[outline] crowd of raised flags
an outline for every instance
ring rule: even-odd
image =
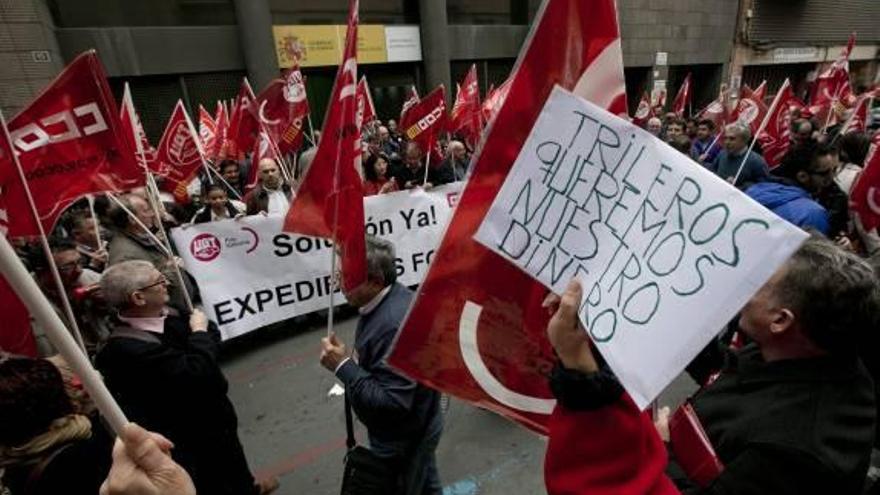
[[[156,147],[148,141],[127,84],[120,105],[115,102],[96,51],[80,54],[30,105],[7,121],[0,118],[0,227],[9,239],[47,238],[68,206],[88,195],[123,192],[142,187],[157,197],[160,190],[171,194],[177,203],[191,202],[190,185],[202,175],[208,182],[225,180],[215,166],[224,160],[251,161],[243,193],[257,185],[257,165],[263,157],[281,161],[284,174],[294,178],[298,154],[309,136],[310,112],[303,75],[296,66],[255,94],[246,78],[231,105],[218,100],[213,114],[200,104],[195,122],[179,99]],[[399,118],[400,135],[425,149],[429,167],[444,160],[443,144],[453,135],[475,151],[469,175],[493,178],[481,185],[497,192],[553,86],[558,84],[618,115],[625,113],[626,99],[614,2],[600,2],[588,16],[578,12],[583,7],[552,1],[535,27],[511,76],[481,99],[475,66],[456,85],[455,104],[448,110],[444,86],[438,86],[421,99],[415,87],[410,89]],[[421,381],[498,410],[532,428],[545,430],[547,410],[509,407],[473,384],[460,364],[447,366],[441,371],[425,369],[424,355],[413,350],[428,346],[436,355],[459,356],[458,349],[443,351],[444,345],[458,345],[442,337],[448,321],[458,319],[464,296],[511,305],[522,310],[488,325],[495,340],[509,327],[523,328],[516,344],[506,350],[514,359],[522,349],[546,348],[543,333],[547,319],[539,309],[544,288],[472,240],[494,192],[465,190],[421,290],[432,295],[416,299],[390,362]],[[376,132],[378,118],[366,78],[357,76],[357,2],[353,2],[344,49],[321,132],[308,173],[296,179],[297,188],[284,224],[284,231],[332,239],[340,248],[343,285],[351,290],[365,281],[362,141]],[[807,103],[795,95],[787,79],[773,98],[768,98],[766,81],[754,90],[744,85],[737,94],[723,86],[716,100],[692,115],[692,77],[688,73],[669,109],[675,116],[712,120],[718,130],[735,121],[748,125],[770,168],[778,165],[791,147],[792,122],[809,117],[821,123],[821,133],[867,132],[868,117],[875,90],[854,94],[847,63],[855,41],[854,35],[837,60],[814,81]],[[864,169],[850,195],[851,205],[868,231],[880,225],[880,213],[874,191],[880,187],[880,135],[875,133]],[[643,96],[630,120],[641,127],[662,114],[667,102],[663,91]],[[0,306],[9,312],[9,321],[27,321],[26,312],[11,289],[0,279]],[[519,388],[546,392],[538,373],[523,373]],[[578,42],[585,36],[602,41],[604,48],[588,50]],[[459,277],[463,259],[471,266],[465,280]],[[484,312],[504,311],[487,305]]]

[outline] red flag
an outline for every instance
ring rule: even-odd
[[[445,88],[441,85],[409,109],[400,123],[400,128],[408,140],[418,143],[427,154],[429,149],[432,155],[431,161],[435,165],[439,165],[443,159],[442,153],[438,148],[438,136],[446,131],[447,121],[447,116],[445,100]]]
[[[767,114],[767,123],[763,130],[756,136],[763,150],[765,160],[771,168],[778,166],[789,149],[791,144],[791,133],[792,111],[798,103],[793,93],[789,80],[786,79],[779,91],[773,104],[772,110]]]
[[[215,131],[213,145],[211,149],[206,149],[206,158],[216,161],[218,161],[226,158],[226,146],[229,130],[229,116],[227,112],[225,103],[218,101],[217,105],[215,121]]]
[[[324,130],[313,161],[306,174],[285,220],[284,230],[301,234],[334,239],[335,244],[341,247],[343,284],[346,289],[354,289],[366,281],[366,260],[362,179],[359,173],[361,156],[360,141],[360,130],[356,122],[356,113],[358,0],[351,0],[344,50],[343,63],[339,66],[323,128]]]
[[[409,109],[420,101],[419,95],[417,90],[415,86],[411,85],[409,92],[409,94],[402,107],[400,118],[401,123],[403,121],[406,114]]]
[[[377,116],[366,78],[363,75],[357,85],[357,123],[360,129],[365,123],[369,123],[375,120]]]
[[[722,90],[719,95],[718,98],[708,105],[704,110],[699,113],[698,118],[699,120],[707,119],[713,121],[717,130],[729,121],[728,106],[728,102],[729,90]]]
[[[810,97],[810,113],[817,118],[832,125],[837,122],[833,115],[828,114],[841,103],[846,106],[850,106],[854,101],[849,75],[849,58],[855,43],[855,33],[850,36],[847,44],[842,50],[837,59],[817,78],[812,87]]]
[[[304,82],[299,68],[295,67],[289,71],[284,79],[276,79],[270,82],[257,97],[257,103],[252,107],[260,127],[277,146],[283,155],[296,150],[301,146],[303,139],[303,122],[309,113],[309,107]]]
[[[853,108],[850,116],[841,129],[839,134],[846,134],[854,132],[865,132],[867,128],[867,124],[873,93],[866,93],[858,97]]]
[[[203,162],[200,145],[184,108],[182,101],[178,100],[171,117],[162,136],[158,149],[158,158],[163,167],[159,174],[164,178],[161,185],[162,189],[173,194],[176,202],[181,203],[188,203],[187,186],[196,176]]]
[[[120,121],[121,129],[123,134],[129,142],[129,145],[135,154],[136,161],[144,168],[154,172],[158,170],[158,164],[156,160],[156,149],[151,145],[141,124],[141,120],[134,107],[129,85],[125,82],[122,104],[120,110]]]
[[[245,150],[250,149],[254,144],[258,127],[258,123],[253,113],[252,108],[256,99],[247,78],[244,78],[235,102],[233,115],[230,116],[227,151],[227,158],[236,160],[243,158]]]
[[[740,97],[735,108],[730,117],[732,122],[738,121],[749,126],[753,135],[757,133],[762,122],[767,113],[768,109],[762,98],[759,98],[759,94],[751,90],[748,86],[744,85],[741,92]]]
[[[750,90],[752,97],[760,101],[764,101],[766,99],[767,89],[767,81],[763,80],[759,86],[755,90]],[[744,86],[744,88],[748,88],[748,86]]]
[[[643,92],[643,95],[636,110],[635,114],[632,119],[633,124],[643,128],[651,118],[655,117],[654,111],[650,101],[650,98],[647,92]]]
[[[0,276],[0,308],[3,308],[3,324],[0,328],[0,349],[13,354],[37,357],[37,351],[36,342],[31,328],[29,314],[26,308],[4,278]],[[0,127],[0,236],[7,236],[9,216],[4,204],[5,192],[19,181],[13,160],[12,147],[7,138],[6,130]],[[28,212],[22,212],[18,214],[30,216]]]
[[[398,336],[389,364],[423,383],[508,416],[536,430],[543,430],[554,404],[545,377],[556,361],[545,334],[549,316],[541,305],[547,290],[524,272],[472,239],[533,127],[551,90],[557,84],[618,115],[626,112],[626,95],[615,0],[595,0],[588,2],[551,0],[544,2],[518,60],[504,105],[488,128],[478,155],[474,158],[471,178],[459,201],[425,279]]]
[[[510,76],[502,85],[490,91],[482,105],[483,118],[485,122],[489,123],[498,112],[504,103],[508,93],[512,79]]]
[[[686,110],[687,106],[690,102],[691,98],[691,82],[692,74],[688,73],[681,85],[672,106],[672,110],[677,116],[682,117]]]
[[[880,132],[874,134],[868,154],[865,160],[865,166],[856,181],[850,194],[850,208],[859,215],[866,231],[870,231],[880,225],[880,150]]]
[[[199,105],[199,137],[206,152],[213,149],[217,128],[216,123],[210,114],[202,105]]]
[[[133,151],[119,124],[118,111],[96,52],[92,50],[77,57],[32,103],[9,122],[8,127],[11,141],[18,154],[20,164],[28,181],[39,216],[46,232],[51,232],[59,215],[72,203],[87,194],[108,191],[121,191],[142,185],[145,181],[143,170],[138,165]],[[35,236],[40,234],[29,213],[30,209],[23,186],[15,180],[4,193],[6,208],[10,213],[9,234],[13,236]]]
[[[475,149],[482,131],[482,122],[479,89],[476,70],[476,66],[473,64],[461,84],[457,86],[456,100],[451,113],[450,131],[462,137],[471,149]]]

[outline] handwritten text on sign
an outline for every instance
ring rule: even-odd
[[[606,359],[637,403],[646,407],[807,237],[804,233],[772,214],[697,164],[639,128],[557,87],[553,92],[475,238],[560,294],[572,278],[578,278],[585,290],[579,316]]]

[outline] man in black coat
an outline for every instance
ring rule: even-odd
[[[410,304],[413,292],[396,282],[395,256],[393,244],[368,235],[367,246],[368,281],[352,291],[345,291],[347,302],[359,310],[361,316],[355,333],[354,356],[348,357],[344,344],[334,335],[322,339],[323,350],[320,363],[334,374],[346,386],[346,393],[358,418],[367,428],[371,451],[400,467],[400,491],[388,495],[439,495],[442,491],[436,465],[435,452],[442,430],[442,422],[439,407],[439,393],[402,376],[390,368],[386,360],[393,340]]]
[[[216,361],[219,339],[216,329],[209,331],[207,318],[201,310],[195,310],[188,319],[169,312],[166,277],[146,261],[128,261],[111,266],[102,277],[101,288],[108,303],[119,312],[107,343],[97,356],[96,362],[109,388],[129,418],[148,429],[162,434],[174,443],[173,458],[187,470],[200,494],[233,495],[268,493],[278,486],[275,479],[256,482],[249,469],[237,432],[237,415],[227,396],[228,385]]]
[[[860,348],[876,344],[878,305],[878,280],[868,263],[823,239],[812,238],[749,300],[741,312],[737,327],[753,342],[739,350],[724,353],[720,372],[691,399],[694,411],[724,469],[706,487],[697,487],[672,457],[667,472],[679,489],[688,494],[861,494],[870,459],[875,429],[875,395],[872,378],[859,357]],[[596,361],[585,331],[580,327],[575,313],[584,292],[573,282],[562,299],[562,306],[548,325],[548,335],[561,361],[550,382],[561,408],[571,421],[580,421],[576,435],[551,427],[549,438],[555,453],[567,452],[579,459],[588,458],[582,450],[586,443],[596,452],[609,453],[594,428],[618,429],[619,435],[607,436],[617,445],[646,441],[658,433],[624,429],[624,419],[637,417],[640,412],[622,397],[622,389]],[[548,471],[558,478],[576,476],[578,471],[601,472],[602,464],[570,462],[559,455],[547,458]],[[668,427],[660,422],[657,429],[668,441]],[[631,475],[658,476],[634,469]],[[606,455],[601,462],[613,463],[615,455]],[[624,483],[626,476],[614,481]]]

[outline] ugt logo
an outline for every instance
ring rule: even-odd
[[[186,122],[179,122],[176,126],[173,132],[169,149],[169,154],[174,166],[180,167],[193,161],[198,158],[198,152],[192,139],[192,136]]]
[[[221,249],[221,244],[219,239],[211,233],[202,233],[193,238],[190,245],[190,251],[193,257],[198,260],[204,262],[209,262],[214,260],[220,255]]]
[[[15,148],[22,152],[29,152],[47,145],[60,143],[99,133],[108,129],[106,122],[96,102],[92,102],[53,114],[10,131],[10,137]]]

